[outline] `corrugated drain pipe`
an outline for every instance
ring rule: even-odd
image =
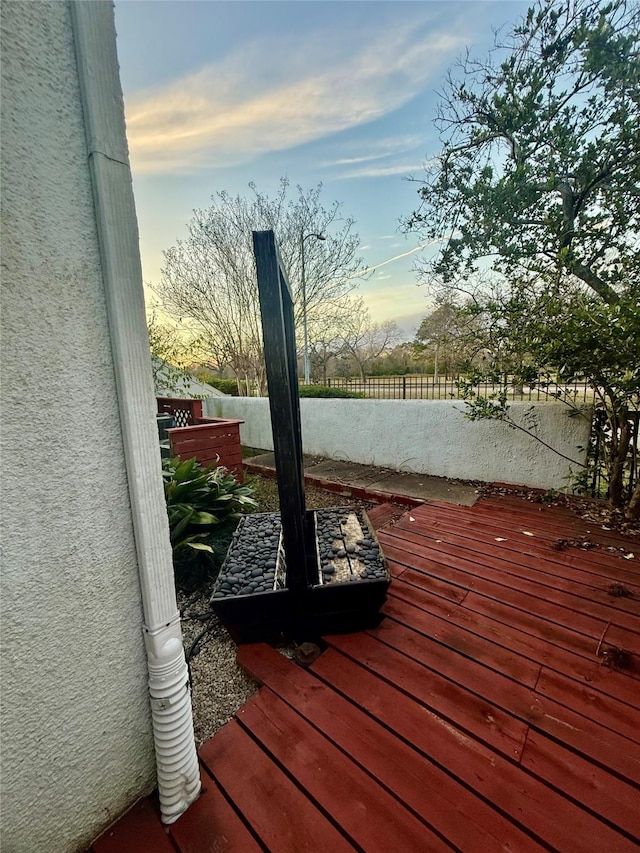
[[[72,0],[69,4],[83,108],[103,275],[139,569],[144,616],[144,637],[148,659],[149,685],[162,821],[173,823],[200,793],[200,778],[193,728],[190,692],[175,593],[168,526],[160,470],[160,459],[155,421],[155,403],[147,337],[137,225],[127,147],[122,94],[117,58],[113,4],[108,0]]]

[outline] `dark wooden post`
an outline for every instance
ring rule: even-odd
[[[282,524],[283,539],[287,568],[287,585],[290,590],[300,592],[318,582],[316,553],[312,543],[313,531],[309,529],[305,503],[303,462],[293,302],[291,290],[279,256],[273,231],[253,232],[253,242],[256,264],[271,419]]]

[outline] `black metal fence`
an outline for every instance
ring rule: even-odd
[[[462,399],[462,393],[458,384],[462,377],[435,377],[426,376],[391,376],[369,377],[364,380],[359,377],[327,379],[328,386],[362,394],[365,398],[379,399],[416,399],[427,400]],[[578,404],[593,402],[593,391],[585,381],[576,383],[549,383],[532,387],[526,385],[509,387],[507,396],[509,400],[539,402],[563,399]],[[499,394],[502,389],[500,383],[482,382],[473,386],[476,393],[483,395]]]

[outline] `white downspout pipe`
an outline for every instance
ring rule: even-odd
[[[148,659],[150,699],[162,820],[166,823],[174,822],[200,793],[200,776],[194,737],[190,693],[176,597],[155,419],[155,404],[147,334],[137,224],[128,155],[122,94],[117,57],[113,4],[108,0],[73,0],[70,4],[76,58],[83,106],[94,201],[127,472],[140,579],[144,619],[143,630]]]

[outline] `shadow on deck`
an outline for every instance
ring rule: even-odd
[[[551,849],[568,852],[638,850],[640,824],[640,545],[630,559],[631,541],[576,518],[566,510],[504,497],[483,499],[472,508],[428,502],[395,519],[385,505],[371,511],[393,578],[381,625],[370,632],[326,638],[327,649],[310,669],[302,669],[265,644],[241,647],[239,660],[264,686],[200,751],[204,794],[167,832],[150,800],[143,801],[93,845],[94,853],[162,851],[268,851],[287,853],[363,850],[385,853],[399,848],[409,853],[436,850],[482,851]],[[574,539],[595,543],[588,550],[565,544]]]

